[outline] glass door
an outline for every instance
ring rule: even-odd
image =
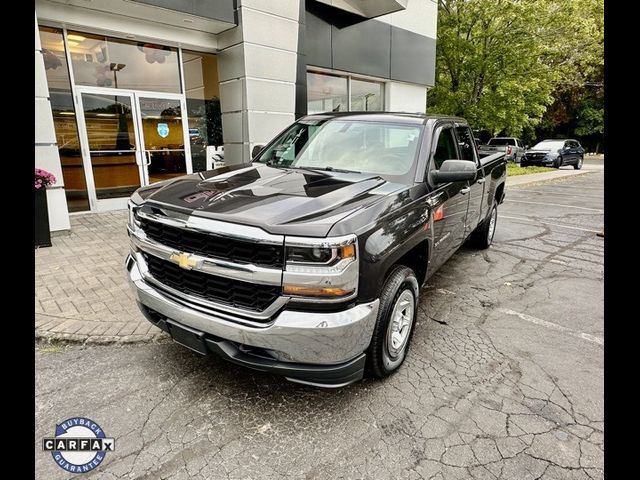
[[[181,96],[165,94],[158,94],[149,95],[142,93],[136,93],[139,128],[141,133],[142,151],[144,158],[144,180],[146,184],[150,184],[192,172],[188,141],[185,145],[185,122],[183,122],[183,100]]]
[[[137,112],[133,94],[106,90],[79,89],[79,111],[83,113],[77,117],[82,136],[81,140],[84,164],[91,207],[95,211],[100,211],[126,208],[127,201],[131,194],[145,182],[144,162],[146,163],[142,152],[137,118]]]

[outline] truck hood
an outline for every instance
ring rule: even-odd
[[[170,209],[193,215],[234,223],[257,226],[271,233],[280,234],[314,236],[325,236],[336,222],[357,210],[377,202],[393,191],[408,188],[403,185],[388,183],[379,176],[370,174],[328,172],[312,170],[276,168],[261,164],[245,164],[226,167],[181,177],[141,188],[136,192],[146,204],[162,209]]]

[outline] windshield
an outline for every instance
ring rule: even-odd
[[[515,145],[515,139],[511,138],[493,138],[489,140],[488,145],[500,146],[509,145]]]
[[[555,150],[562,149],[564,146],[564,141],[560,140],[561,141],[543,141],[538,143],[532,147],[532,149],[547,150]]]
[[[325,122],[301,121],[296,123],[269,146],[255,161],[279,167],[361,172],[380,175],[394,181],[399,181],[401,177],[412,171],[422,129],[422,125],[411,125],[334,119]]]

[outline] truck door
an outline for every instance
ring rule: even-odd
[[[466,217],[464,239],[477,227],[482,217],[482,204],[487,178],[485,178],[484,171],[480,164],[473,141],[472,133],[467,125],[461,124],[456,124],[456,133],[460,155],[460,159],[472,162],[476,165],[477,175],[475,180],[469,182],[470,193],[468,193],[469,201],[468,211]]]
[[[464,239],[465,223],[469,201],[469,187],[467,181],[432,185],[427,173],[427,178],[432,189],[427,200],[430,208],[433,228],[433,245],[429,269],[435,270],[447,260],[457,249]],[[442,163],[446,160],[459,158],[453,124],[446,124],[436,128],[433,139],[428,166],[428,172],[439,169]]]

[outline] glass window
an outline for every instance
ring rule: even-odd
[[[437,171],[441,167],[442,163],[446,160],[457,158],[457,153],[455,145],[455,140],[453,134],[453,129],[450,127],[443,127],[439,134],[436,149],[433,157],[434,163],[434,167]]]
[[[380,83],[351,79],[351,111],[383,111],[383,85]]]
[[[422,126],[416,125],[388,124],[375,122],[353,121],[335,119],[318,124],[305,122],[296,123],[280,137],[259,157],[257,161],[278,167],[361,172],[379,174],[392,181],[401,181],[413,169]]]
[[[347,78],[331,75],[308,72],[307,75],[308,114],[328,112],[348,111],[348,95]]]
[[[52,111],[57,144],[59,151],[68,209],[72,212],[90,210],[89,202],[81,152],[80,148],[76,118],[71,90],[70,79],[64,49],[62,30],[46,27],[40,27],[40,37]]]
[[[515,144],[515,139],[511,138],[493,138],[489,140],[488,145],[501,146],[509,145],[514,146]]]
[[[469,127],[465,126],[456,127],[456,131],[458,138],[458,144],[460,148],[461,155],[461,159],[475,162],[474,151],[475,149],[473,137]]]
[[[207,170],[207,154],[211,158],[215,150],[223,147],[223,136],[219,92],[217,56],[210,54],[191,52],[183,50],[182,54],[189,133],[193,170],[195,172]]]
[[[83,85],[178,93],[181,93],[177,49],[155,45],[150,43],[134,42],[96,35],[70,31],[67,36],[76,84]]]

